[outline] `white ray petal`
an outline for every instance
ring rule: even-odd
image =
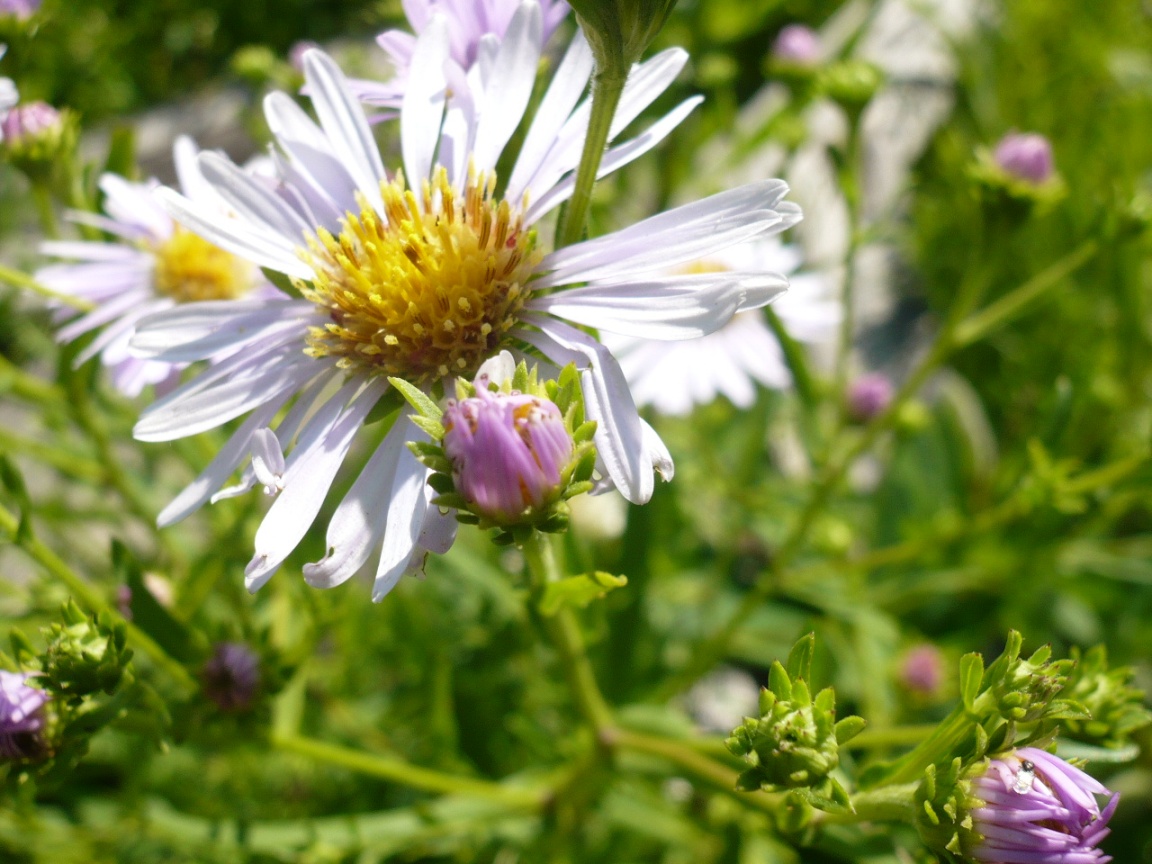
[[[198,163],[205,180],[212,184],[221,197],[246,221],[302,246],[313,227],[309,225],[264,183],[246,173],[221,154],[212,152],[205,152],[200,155]]]
[[[137,328],[131,347],[137,356],[173,362],[189,362],[209,357],[228,347],[259,337],[287,323],[297,323],[303,333],[308,318],[316,314],[316,307],[308,301],[292,300],[273,301],[259,300],[227,300],[181,304],[163,314],[151,316]]]
[[[540,7],[536,2],[522,2],[518,7],[499,46],[491,78],[485,85],[484,105],[477,129],[473,151],[476,167],[482,170],[493,170],[503,150],[522,119],[532,92],[541,49],[542,27]]]
[[[419,190],[423,182],[430,178],[444,115],[444,107],[447,96],[444,66],[449,57],[448,22],[442,14],[433,15],[427,27],[420,35],[413,53],[409,74],[409,83],[401,109],[400,132],[406,183],[411,189]]]
[[[386,178],[379,151],[361,105],[349,91],[344,75],[332,59],[318,48],[306,52],[303,59],[304,72],[314,109],[335,153],[355,180],[360,190],[376,208],[383,209],[379,186]]]
[[[297,250],[302,245],[264,227],[232,218],[223,218],[215,209],[197,204],[170,189],[159,189],[157,194],[173,218],[218,247],[259,265],[296,278],[313,279],[313,270],[298,257]]]
[[[298,544],[314,520],[357,431],[387,385],[375,381],[353,397],[352,393],[360,386],[360,382],[350,380],[338,393],[319,408],[314,418],[310,421],[290,459],[283,477],[283,489],[262,521],[255,538],[255,553],[245,571],[247,589],[254,593],[269,579]]]
[[[724,326],[738,310],[761,307],[786,290],[787,280],[775,274],[722,273],[668,276],[637,282],[600,283],[534,298],[528,304],[529,309],[541,311],[581,324],[639,338],[671,340],[699,338]]]
[[[608,475],[624,497],[633,503],[644,504],[651,498],[654,484],[651,455],[645,443],[641,422],[626,380],[618,364],[606,347],[582,332],[560,322],[537,316],[525,316],[525,322],[537,325],[541,332],[517,331],[515,335],[534,345],[548,357],[559,364],[575,363],[580,370],[586,417],[598,423],[594,440],[598,455]]]
[[[406,448],[399,458],[391,489],[383,543],[372,594],[373,602],[380,602],[407,570],[426,518],[430,492],[427,482],[428,471]],[[412,428],[407,440],[423,440],[426,436]],[[405,417],[401,422],[411,425]]]
[[[326,537],[326,555],[321,561],[305,565],[303,569],[304,579],[313,587],[330,588],[341,584],[357,572],[377,547],[384,534],[388,511],[388,502],[400,457],[407,452],[406,435],[412,428],[403,415],[393,425],[335,511],[329,524]]]

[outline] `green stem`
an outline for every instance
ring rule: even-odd
[[[895,821],[909,823],[914,823],[916,813],[914,795],[919,782],[904,784],[888,785],[872,790],[858,792],[850,796],[855,813],[822,813],[817,815],[817,820],[824,823],[856,823],[864,821]]]
[[[954,337],[955,347],[970,345],[1013,317],[1092,258],[1099,250],[1099,244],[1092,239],[1009,293],[990,304],[980,311],[971,315],[956,327]]]
[[[594,78],[591,114],[580,162],[577,171],[574,191],[557,232],[556,248],[560,248],[578,242],[583,234],[594,187],[603,155],[609,139],[612,124],[627,78],[626,70],[621,71],[600,69]]]
[[[920,725],[896,726],[865,730],[845,744],[840,745],[849,749],[877,749],[918,744],[933,734],[937,727],[937,724],[918,724]]]
[[[181,688],[190,693],[198,690],[198,684],[185,667],[169,655],[147,634],[131,622],[123,618],[116,609],[105,600],[101,594],[78,575],[51,550],[35,537],[19,531],[19,519],[4,507],[0,505],[0,529],[7,533],[11,542],[20,547],[52,577],[61,582],[92,614],[106,613],[126,626],[129,639],[172,677]]]
[[[95,308],[94,304],[84,299],[60,293],[43,285],[28,275],[19,270],[0,264],[0,280],[15,287],[33,292],[53,301],[59,302],[82,311],[90,311]]]
[[[598,735],[612,726],[612,713],[598,686],[591,664],[586,653],[583,637],[578,624],[570,608],[563,606],[553,615],[541,615],[544,625],[553,644],[559,652],[567,681],[577,706],[586,721]],[[534,530],[532,536],[522,545],[532,584],[534,601],[538,602],[548,584],[561,579],[550,538]]]
[[[776,812],[783,796],[775,793],[745,792],[736,789],[738,772],[720,764],[688,747],[672,740],[648,735],[623,729],[615,729],[610,733],[609,742],[617,747],[662,758],[674,764],[690,777],[733,798],[751,809],[772,813]]]
[[[547,796],[538,791],[522,789],[482,780],[449,774],[418,766],[396,759],[386,758],[294,735],[275,735],[270,739],[273,746],[280,750],[297,754],[310,759],[401,784],[412,788],[436,793],[464,795],[503,803],[516,808],[537,809],[543,806]]]
[[[30,439],[15,435],[0,426],[0,452],[22,453],[32,458],[51,466],[64,474],[83,481],[99,483],[106,479],[103,467],[90,459],[73,453],[60,451],[40,440]]]
[[[32,182],[32,194],[43,234],[52,240],[60,237],[59,223],[56,217],[52,199],[51,192],[46,183]]]

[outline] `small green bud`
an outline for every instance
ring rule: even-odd
[[[126,666],[133,653],[126,646],[126,628],[123,622],[113,622],[111,616],[104,614],[94,617],[88,616],[70,600],[62,610],[63,624],[55,623],[45,630],[48,644],[44,656],[42,676],[40,681],[45,690],[67,696],[81,697],[99,692],[112,693],[119,684]]]
[[[874,65],[862,60],[846,60],[831,64],[821,69],[817,77],[816,89],[843,107],[850,115],[857,116],[872,99],[885,82],[882,71]]]
[[[1130,685],[1134,670],[1128,666],[1109,670],[1105,646],[1099,645],[1081,656],[1078,649],[1072,648],[1072,659],[1077,663],[1060,695],[1082,706],[1090,716],[1086,718],[1066,718],[1062,724],[1069,737],[1081,742],[1109,748],[1119,748],[1128,744],[1133,733],[1152,722],[1152,713],[1144,706],[1144,692]]]
[[[3,138],[3,151],[6,159],[34,183],[47,184],[59,175],[60,166],[74,159],[80,126],[75,114],[67,109],[58,110],[43,102],[32,102],[19,105],[9,111],[2,124]]]
[[[598,72],[602,74],[626,75],[632,64],[638,61],[664,24],[677,0],[570,0],[569,4],[574,11],[596,59]]]
[[[769,674],[769,687],[761,692],[758,718],[746,718],[725,743],[730,752],[745,759],[752,766],[739,777],[738,786],[746,790],[809,789],[819,794],[805,796],[806,801],[824,809],[833,806],[849,807],[847,795],[837,781],[828,776],[839,766],[839,745],[858,734],[866,722],[855,715],[836,722],[835,694],[832,688],[825,688],[813,696],[805,679],[789,673],[782,664],[774,661]],[[809,635],[793,651],[788,663],[794,672],[810,668],[811,640]]]

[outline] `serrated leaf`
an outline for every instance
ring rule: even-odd
[[[978,653],[968,653],[961,658],[959,671],[960,693],[965,710],[972,711],[974,707],[974,702],[979,694],[984,674],[983,657]]]
[[[389,383],[395,388],[420,416],[433,420],[439,421],[443,413],[439,406],[424,392],[404,379],[396,377],[389,377]]]
[[[616,576],[599,570],[593,573],[570,577],[548,584],[539,603],[539,611],[546,616],[554,615],[565,606],[585,607],[594,600],[600,599],[611,591],[628,584],[625,576]]]

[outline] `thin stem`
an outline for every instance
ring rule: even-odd
[[[30,458],[35,459],[53,467],[64,474],[80,480],[99,483],[105,479],[105,472],[102,466],[88,458],[73,453],[61,451],[39,440],[22,437],[11,433],[0,425],[0,451],[25,454]]]
[[[106,613],[124,624],[129,638],[135,646],[141,649],[171,676],[182,689],[192,693],[198,689],[198,684],[186,668],[168,654],[148,634],[126,619],[91,586],[62,561],[54,552],[33,536],[19,531],[20,523],[16,516],[0,505],[0,529],[7,533],[11,542],[20,547],[52,577],[61,582],[92,614]]]
[[[557,249],[579,241],[583,234],[594,187],[611,130],[611,126],[627,79],[626,72],[599,70],[594,79],[591,114],[580,162],[577,171],[574,192],[569,202],[557,233]]]
[[[537,809],[542,807],[547,797],[539,791],[517,788],[487,781],[445,773],[411,764],[398,759],[387,758],[294,735],[272,735],[271,742],[276,749],[297,754],[313,760],[341,767],[359,773],[374,776],[413,788],[436,793],[464,795],[503,803],[516,808]]]
[[[560,654],[568,684],[580,713],[598,735],[612,726],[612,713],[598,686],[591,664],[587,656],[581,630],[570,608],[562,607],[553,616],[541,615],[544,625],[553,644]],[[532,583],[534,600],[538,600],[549,583],[557,582],[561,578],[550,539],[534,531],[523,548]]]
[[[918,744],[930,736],[937,728],[937,724],[918,724],[920,725],[894,726],[885,728],[867,729],[841,746],[851,749],[877,749]]]
[[[38,182],[32,182],[32,194],[43,234],[52,239],[60,238],[59,224],[54,209],[51,192],[46,183]]]
[[[895,821],[909,823],[914,823],[916,811],[914,795],[919,783],[916,782],[896,785],[888,785],[872,790],[857,792],[851,796],[854,813],[825,812],[815,815],[818,821],[824,823],[856,823],[864,821]]]
[[[610,744],[625,749],[660,757],[674,764],[691,777],[734,798],[750,808],[768,812],[775,812],[782,797],[776,794],[743,792],[736,789],[738,772],[718,763],[685,745],[672,740],[618,728],[611,731],[608,740]]]
[[[82,311],[92,311],[96,306],[89,301],[83,299],[58,292],[40,283],[22,271],[0,264],[0,280],[15,287],[33,292],[53,301],[65,304]]]

